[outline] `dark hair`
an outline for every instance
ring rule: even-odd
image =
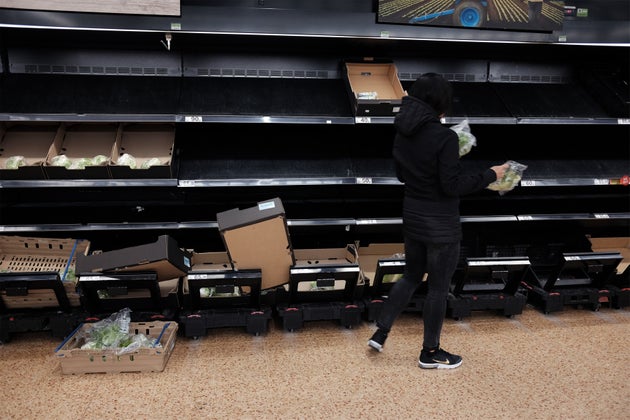
[[[408,94],[423,101],[432,107],[438,115],[445,114],[450,111],[452,102],[452,88],[449,82],[439,74],[430,72],[421,75],[412,85],[408,91]]]

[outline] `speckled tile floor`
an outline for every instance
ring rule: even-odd
[[[213,329],[197,340],[179,337],[164,372],[63,375],[54,351],[60,342],[45,332],[15,334],[8,343],[0,345],[0,419],[180,419],[197,418],[220,419],[416,419],[630,419],[630,310],[603,308],[598,311],[568,307],[563,311],[545,314],[528,305],[522,314],[511,318],[481,311],[461,320],[446,319],[442,346],[465,357],[463,365],[455,370],[423,370],[417,367],[421,328],[420,314],[404,313],[396,324],[382,353],[371,352],[365,344],[376,326],[366,322],[352,329],[343,328],[333,321],[310,321],[300,330],[288,332],[272,321],[268,333],[258,336],[249,335],[241,328]]]

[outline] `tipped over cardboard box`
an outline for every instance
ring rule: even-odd
[[[258,202],[256,206],[244,209],[234,209],[218,213],[217,220],[219,229],[231,262],[235,270],[244,269],[262,269],[262,289],[266,289],[279,286],[288,283],[290,267],[295,263],[284,207],[279,197],[274,199]]]

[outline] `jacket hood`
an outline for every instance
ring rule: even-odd
[[[402,100],[402,104],[400,110],[396,115],[394,121],[394,125],[397,131],[406,136],[412,135],[419,130],[422,126],[431,121],[439,121],[434,109],[423,101],[413,96],[405,96]]]

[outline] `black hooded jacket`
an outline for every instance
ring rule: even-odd
[[[442,125],[434,109],[418,98],[411,96],[405,96],[402,101],[402,106],[394,121],[396,132],[393,148],[393,153],[398,179],[404,183],[403,223],[404,233],[414,239],[427,243],[446,243],[460,241],[462,236],[459,206],[461,196],[481,190],[496,180],[496,173],[490,169],[480,173],[471,174],[463,173],[459,159],[459,144],[458,135],[451,129]]]

